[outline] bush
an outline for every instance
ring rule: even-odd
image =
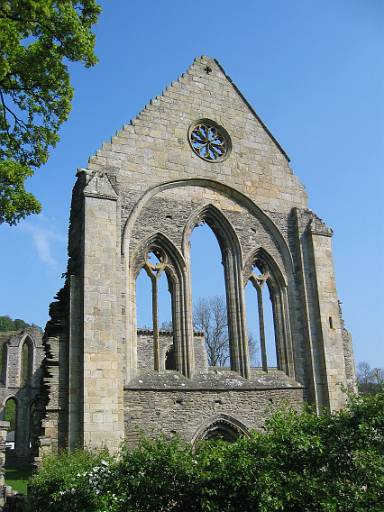
[[[384,512],[384,392],[374,396],[352,397],[347,408],[337,413],[316,415],[310,408],[299,414],[291,410],[276,413],[267,423],[265,433],[253,433],[249,439],[243,438],[232,444],[221,440],[201,442],[193,452],[191,446],[177,439],[167,440],[163,437],[153,440],[144,439],[136,450],[131,450],[123,446],[118,457],[113,462],[104,455],[80,451],[73,454],[64,453],[58,458],[46,459],[41,470],[33,479],[30,491],[34,511],[63,512],[70,511],[117,512],[269,512],[273,511],[298,512]]]
[[[30,512],[93,512],[97,510],[104,510],[106,505],[108,512],[113,510],[111,504],[115,501],[104,486],[111,474],[111,467],[113,463],[107,452],[95,453],[85,450],[77,450],[71,453],[64,451],[58,455],[52,455],[45,458],[39,472],[34,475],[28,488],[28,504]]]

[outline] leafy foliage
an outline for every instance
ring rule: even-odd
[[[13,320],[7,315],[3,316],[0,316],[0,332],[7,332],[18,331],[24,329],[24,328],[33,326],[34,327],[39,327],[34,324],[29,324],[23,320],[21,319],[17,319]]]
[[[274,415],[267,424],[265,433],[253,433],[250,439],[241,438],[233,444],[222,440],[201,442],[193,451],[190,446],[177,439],[144,440],[135,451],[124,446],[116,460],[107,462],[107,476],[93,480],[89,474],[99,474],[100,460],[93,461],[91,453],[79,452],[44,461],[43,467],[33,480],[30,488],[32,510],[55,512],[70,510],[121,512],[161,512],[165,511],[216,512],[278,512],[382,512],[384,508],[384,392],[373,396],[353,396],[346,409],[334,414],[325,413],[319,416],[309,409],[300,414],[291,410],[282,411]]]
[[[29,497],[29,506],[31,511],[52,512],[72,512],[77,511],[85,512],[99,510],[103,510],[103,502],[109,498],[100,494],[100,479],[109,478],[109,469],[110,459],[107,453],[94,453],[84,450],[77,450],[70,454],[64,451],[58,456],[49,456],[44,459],[44,463],[39,472],[34,475],[28,491]]]
[[[0,3],[0,222],[15,223],[30,213],[39,213],[41,206],[35,197],[24,189],[24,181],[39,167],[47,161],[50,148],[55,146],[58,141],[58,131],[60,126],[67,118],[70,111],[73,94],[67,65],[65,60],[82,62],[88,68],[96,63],[94,48],[95,39],[91,29],[97,19],[100,9],[95,0],[5,0]]]
[[[116,510],[149,511],[165,512],[170,510],[181,512],[189,509],[192,478],[194,474],[192,462],[192,453],[190,447],[176,438],[169,440],[162,437],[154,440],[143,439],[140,446],[134,451],[125,446],[121,451],[119,464],[117,464],[111,491],[114,489],[119,497],[119,506]]]

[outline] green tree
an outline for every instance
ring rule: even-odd
[[[6,332],[19,331],[26,328],[27,327],[35,327],[41,330],[41,328],[35,324],[29,324],[23,320],[22,319],[18,319],[12,320],[12,318],[7,315],[3,316],[0,316],[0,332]]]
[[[94,53],[95,36],[90,30],[97,20],[100,8],[95,0],[1,0],[0,5],[0,223],[14,224],[29,214],[38,213],[41,209],[41,205],[33,195],[25,190],[24,182],[35,170],[47,161],[50,149],[57,145],[59,127],[68,118],[73,95],[67,63],[71,61],[79,61],[87,67],[94,65],[97,60]]]
[[[21,330],[29,326],[30,325],[23,320],[21,319],[16,319],[13,321],[15,330]]]
[[[12,319],[7,315],[3,316],[0,316],[0,332],[7,332],[15,330],[14,323]]]

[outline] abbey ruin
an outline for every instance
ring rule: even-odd
[[[52,306],[43,341],[46,351],[40,409],[45,412],[39,439],[41,453],[63,447],[106,447],[114,452],[123,438],[134,446],[142,432],[148,435],[178,435],[190,442],[218,435],[231,439],[262,427],[268,415],[287,403],[299,409],[304,402],[336,410],[345,403],[345,389],[355,386],[351,339],[344,327],[336,291],[331,248],[332,231],[307,206],[306,192],[289,166],[289,158],[217,61],[202,56],[176,81],[89,159],[88,168],[79,170],[72,197],[66,282]],[[225,280],[231,367],[208,367],[203,333],[193,331],[189,240],[193,229],[202,221],[212,229],[220,245]],[[258,297],[259,332],[261,367],[250,367],[244,287],[251,280]],[[153,329],[138,329],[136,318],[136,276],[144,267],[152,286]],[[269,368],[263,329],[263,307],[260,290],[267,286],[272,303],[278,368]],[[166,274],[172,299],[172,331],[160,330],[157,319],[157,279]]]

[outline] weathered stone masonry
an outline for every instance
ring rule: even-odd
[[[52,309],[52,317],[44,338],[49,354],[45,363],[45,396],[47,412],[40,441],[45,450],[82,445],[116,449],[123,438],[135,445],[141,430],[152,436],[159,432],[179,435],[191,442],[221,432],[227,439],[260,427],[273,410],[287,403],[298,408],[304,399],[317,407],[342,408],[345,398],[341,385],[353,387],[354,372],[350,338],[343,325],[335,285],[331,251],[331,231],[308,207],[304,189],[292,172],[287,155],[216,61],[202,56],[185,73],[89,159],[88,169],[79,169],[72,199],[69,238],[69,259],[66,283]],[[231,360],[230,369],[208,368],[201,336],[193,331],[189,238],[196,224],[206,222],[213,230],[221,248],[225,277]],[[268,285],[272,301],[278,362],[278,369],[270,369],[262,347],[263,367],[255,370],[249,364],[244,288],[250,279],[257,290]],[[136,330],[136,277],[144,266],[156,290],[156,276],[162,271],[167,277],[172,299],[172,333],[160,332],[155,321],[153,332]],[[158,265],[148,264],[148,253],[156,254]],[[253,274],[256,265],[262,276]]]
[[[6,465],[21,465],[32,462],[37,453],[37,441],[40,434],[39,423],[42,413],[38,398],[40,391],[42,372],[41,364],[44,358],[44,348],[42,342],[42,333],[40,329],[35,327],[28,327],[20,331],[0,333],[0,345],[2,354],[1,361],[0,404],[0,413],[3,420],[8,401],[14,401],[15,409],[15,430],[8,432],[7,437],[9,445],[6,451]]]

